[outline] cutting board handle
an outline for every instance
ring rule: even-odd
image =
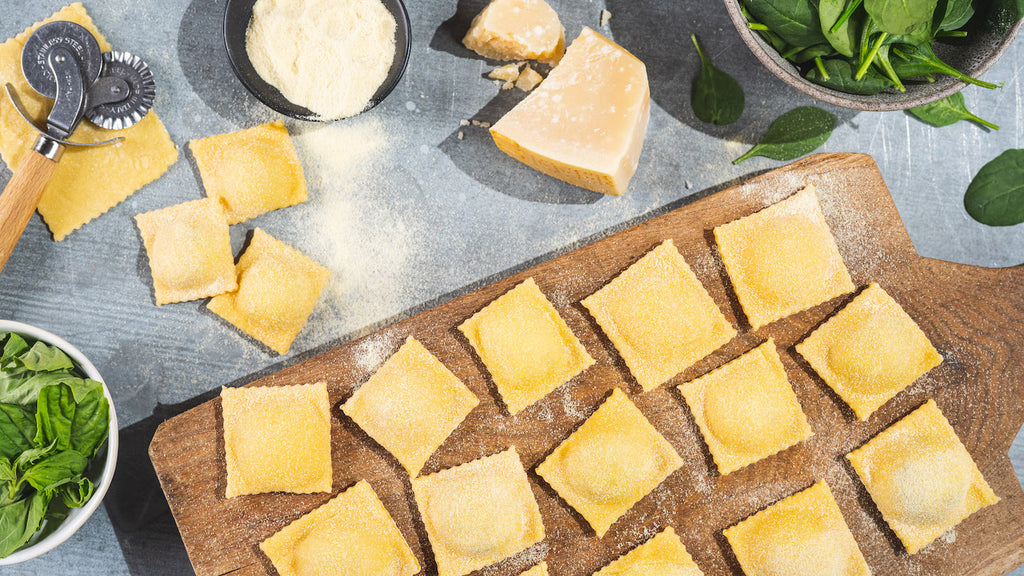
[[[44,137],[40,137],[36,145],[21,161],[0,197],[0,271],[1,273],[36,208],[46,187],[57,168],[61,145],[50,140],[47,144],[52,143],[49,148],[45,147],[40,152],[40,144]]]

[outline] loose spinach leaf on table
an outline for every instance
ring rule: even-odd
[[[977,221],[992,226],[1009,226],[1024,223],[1024,149],[1009,149],[982,167],[969,185],[964,198],[965,209]]]
[[[759,143],[732,163],[737,164],[754,156],[762,156],[777,160],[787,161],[811,153],[827,141],[835,127],[836,120],[834,115],[818,107],[806,106],[796,108],[784,114],[774,121]]]
[[[30,449],[34,446],[33,441],[36,434],[36,424],[35,415],[28,410],[18,405],[8,404],[0,404],[0,457],[12,461],[25,451]]]
[[[944,127],[965,120],[971,121],[994,130],[999,130],[999,126],[983,119],[970,112],[966,106],[963,93],[957,92],[949,96],[932,103],[909,109],[908,112],[923,121],[937,127]]]
[[[690,35],[702,63],[701,70],[694,83],[691,99],[691,103],[695,114],[701,121],[722,125],[730,124],[738,120],[744,111],[745,103],[745,97],[743,89],[732,77],[715,67],[703,51],[695,35]]]
[[[798,47],[807,47],[827,42],[821,31],[816,0],[745,0],[746,7],[752,16],[768,27],[788,44]]]
[[[27,543],[40,528],[50,501],[51,496],[37,491],[31,497],[0,507],[0,558],[5,557]]]

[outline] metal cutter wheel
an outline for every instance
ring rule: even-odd
[[[102,52],[96,39],[87,29],[73,22],[55,21],[39,27],[27,40],[22,51],[22,71],[29,85],[41,95],[54,101],[46,122],[45,130],[35,125],[24,109],[18,96],[9,83],[5,87],[8,96],[19,113],[40,135],[15,172],[0,197],[0,270],[1,272],[36,207],[46,186],[54,172],[66,146],[99,146],[120,141],[120,137],[93,143],[77,143],[68,141],[84,117],[102,128],[117,130],[127,128],[142,120],[151,108],[155,94],[155,85],[151,71],[141,59],[127,52]]]

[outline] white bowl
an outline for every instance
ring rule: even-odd
[[[90,499],[83,507],[71,509],[66,517],[55,530],[49,532],[45,537],[39,538],[39,534],[47,532],[45,524],[27,545],[4,558],[0,558],[0,566],[21,563],[46,553],[65,541],[81,527],[98,507],[109,487],[115,470],[118,447],[118,428],[114,404],[109,391],[101,376],[94,366],[79,350],[63,339],[47,331],[19,322],[0,320],[0,333],[12,332],[56,346],[65,352],[78,366],[87,377],[103,383],[103,391],[110,407],[109,414],[110,418],[105,461],[99,473],[94,472],[89,476],[95,485],[95,491]]]

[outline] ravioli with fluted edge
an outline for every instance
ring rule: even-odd
[[[871,572],[826,482],[820,481],[812,486],[780,501],[723,531],[746,576],[870,576]]]
[[[412,551],[391,517],[369,483],[362,480],[326,503],[284,527],[259,545],[281,576],[412,576],[421,570]]]
[[[876,410],[922,375],[941,363],[942,358],[921,329],[892,297],[877,284],[872,283],[841,310],[795,347],[797,351],[835,392],[849,405],[861,420],[865,420]]]
[[[852,292],[855,288],[822,211],[812,184],[791,196],[756,213],[715,228],[714,233],[722,259],[738,299],[753,330],[846,293]]]
[[[433,551],[440,576],[462,576],[511,556],[544,539],[544,528],[538,506],[518,453],[513,446],[505,451],[412,480],[412,487]]]
[[[603,537],[612,524],[682,465],[682,460],[674,449],[620,389],[616,388],[608,399],[571,435],[556,448],[536,469],[537,473],[568,503],[585,518],[599,537]]]
[[[736,331],[724,316],[671,241],[666,240],[630,266],[614,279],[582,302],[614,345],[645,392],[662,384],[728,342],[736,335]]]
[[[592,576],[704,576],[702,572],[693,560],[672,527],[667,527],[655,536],[609,564],[597,572]]]
[[[545,562],[541,562],[541,563],[526,571],[519,575],[521,576],[550,576]]]
[[[140,214],[135,217],[148,256],[157,305],[206,298],[237,289],[234,259],[230,243],[229,228],[222,209],[213,199],[202,199]]]
[[[934,401],[930,400],[847,456],[887,523],[901,540],[909,553],[915,554],[970,515],[999,501],[999,497],[992,491],[969,453]]]
[[[223,388],[221,394],[224,443],[227,476],[225,497],[274,492],[308,493],[332,491],[332,478],[330,404],[326,383],[320,383],[302,385]]]
[[[539,400],[595,363],[592,358],[553,306],[543,294],[533,279],[529,278],[490,303],[458,327],[473,347],[491,375],[498,390],[510,413],[515,414]]]
[[[296,250],[257,228],[248,247],[237,263],[238,290],[214,297],[207,306],[210,310],[280,354],[286,353],[308,319],[331,272]]]
[[[418,341],[410,336],[399,350],[393,355],[360,387],[342,407],[343,411],[374,439],[398,459],[412,477],[416,477],[428,459],[452,432],[478,404],[479,400],[464,384]]]
[[[769,338],[766,342],[707,374],[678,387],[692,413],[720,473],[724,475],[763,459],[809,438],[813,433],[789,381],[773,340]]]

